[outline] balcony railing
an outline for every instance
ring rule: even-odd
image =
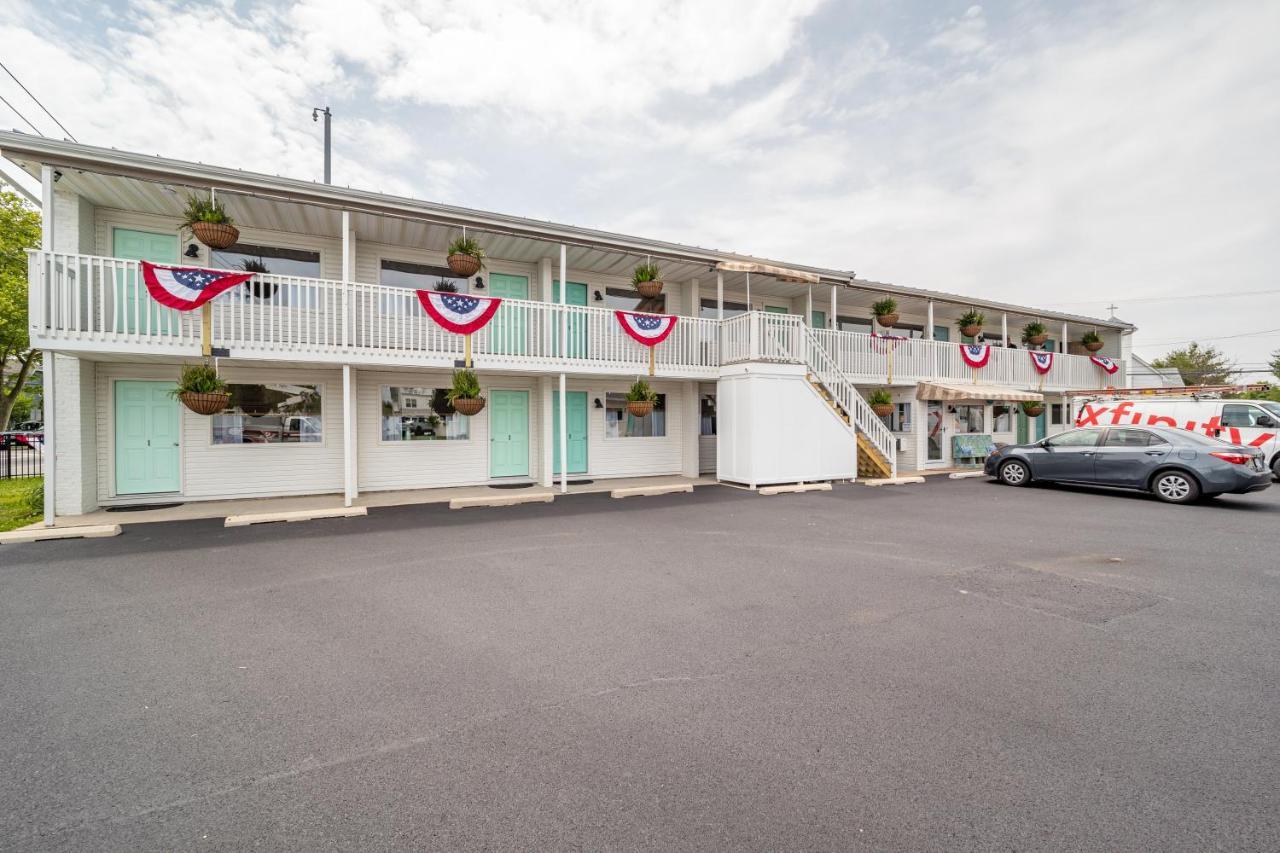
[[[230,290],[211,301],[211,343],[240,357],[450,366],[464,354],[462,337],[443,330],[424,313],[412,291],[389,286],[265,274],[255,276],[250,286]],[[138,262],[105,257],[32,251],[29,269],[31,334],[36,347],[94,352],[199,355],[201,344],[201,312],[177,312],[154,303],[145,289]],[[754,313],[724,320],[681,317],[670,337],[654,351],[659,375],[714,379],[720,365],[749,360],[786,360],[802,349],[801,331],[811,332],[838,370],[858,385],[887,383],[891,345],[893,382],[928,380],[972,381],[975,373],[963,363],[957,344],[909,339],[893,343],[861,333],[826,330],[799,330],[794,316]],[[649,351],[621,331],[611,310],[524,300],[505,300],[496,317],[472,339],[473,357],[480,366],[528,370],[564,369],[629,374],[648,372]],[[990,363],[979,372],[979,382],[1051,390],[1121,384],[1106,375],[1086,357],[1059,354],[1042,384],[1025,350],[992,349]],[[567,332],[563,349],[560,332],[562,311]]]

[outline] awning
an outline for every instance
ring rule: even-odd
[[[737,261],[722,261],[717,264],[717,269],[724,271],[755,273],[766,275],[781,281],[803,283],[819,283],[821,279],[818,274],[760,263]]]
[[[921,382],[917,389],[917,400],[990,400],[1013,401],[1043,401],[1044,397],[1042,393],[988,385],[956,383],[952,384],[932,382]]]

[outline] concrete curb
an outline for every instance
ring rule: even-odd
[[[16,544],[50,540],[85,538],[103,538],[117,536],[122,532],[119,524],[78,526],[46,528],[30,528],[0,533],[0,544]]]
[[[554,500],[555,494],[551,492],[536,492],[521,494],[496,494],[491,496],[460,498],[450,499],[449,506],[452,510],[474,507],[498,507],[529,503],[550,503]]]
[[[871,479],[865,479],[860,481],[864,486],[873,487],[892,485],[920,484],[925,482],[924,476],[908,476],[906,477]]]
[[[358,517],[367,515],[367,507],[345,507],[343,508],[301,510],[227,516],[224,521],[224,527],[239,527],[265,523],[286,522],[295,522],[326,518]]]
[[[638,496],[653,496],[674,493],[691,493],[695,489],[691,483],[668,485],[632,487],[615,489],[610,492],[610,496],[615,499]]]
[[[766,496],[771,496],[781,494],[800,493],[812,491],[832,491],[832,484],[823,482],[825,483],[806,483],[779,485],[758,488],[758,494]]]
[[[974,471],[970,472],[958,472],[949,474],[947,478],[954,480],[980,478],[986,476],[985,471]]]

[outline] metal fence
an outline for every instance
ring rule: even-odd
[[[21,444],[7,436],[0,439],[0,480],[20,478],[38,477],[43,474],[43,449],[40,443],[34,440],[29,444]]]

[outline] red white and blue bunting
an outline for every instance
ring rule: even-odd
[[[672,332],[677,320],[677,316],[641,313],[616,310],[615,315],[623,330],[632,338],[643,345],[652,348],[666,339]]]
[[[200,268],[165,266],[140,261],[141,269],[144,283],[153,299],[164,306],[181,311],[190,311],[203,305],[222,293],[250,279],[254,273],[235,273]]]
[[[1090,360],[1102,369],[1109,375],[1115,374],[1119,368],[1119,364],[1110,358],[1097,356],[1091,356]]]
[[[425,290],[417,290],[417,295],[422,307],[431,318],[446,330],[459,334],[470,335],[482,329],[494,316],[502,300],[501,298],[469,295]]]
[[[991,355],[991,350],[990,345],[976,344],[966,344],[959,344],[963,360],[970,367],[976,369],[984,367],[988,362]]]
[[[1050,351],[1041,351],[1027,350],[1036,372],[1042,375],[1049,373],[1052,368],[1054,357],[1054,353]]]

